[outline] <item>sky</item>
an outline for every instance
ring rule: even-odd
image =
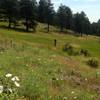
[[[97,22],[98,20],[99,18],[100,20],[100,0],[52,0],[53,4],[54,2],[54,7],[56,11],[61,3],[64,5],[68,6],[72,9],[73,13],[84,11],[88,17],[91,22]]]

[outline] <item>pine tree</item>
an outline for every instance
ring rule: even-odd
[[[35,30],[36,24],[35,20],[36,12],[37,7],[36,2],[35,0],[20,0],[20,14],[22,19],[25,20],[24,26],[25,24],[26,28],[26,31],[29,31],[29,28],[33,28],[34,32]]]
[[[1,7],[3,11],[2,12],[6,17],[8,19],[9,23],[9,28],[11,28],[11,23],[16,20],[18,16],[17,17],[18,13],[18,0],[3,0],[2,5],[1,6],[3,7]]]

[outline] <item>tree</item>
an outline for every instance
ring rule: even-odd
[[[1,15],[3,15],[2,12],[3,8],[2,10],[2,4],[3,0],[0,0],[0,18],[1,20],[3,16]]]
[[[57,12],[59,25],[62,32],[63,30],[63,28],[70,29],[71,29],[72,23],[72,12],[70,8],[66,6],[61,4]]]
[[[80,12],[82,13],[76,13],[74,16],[74,31],[78,32],[78,34],[79,32],[82,37],[83,34],[84,33],[88,34],[90,29],[90,22],[88,18],[84,12]]]
[[[97,22],[97,34],[95,34],[100,36],[100,18]]]
[[[65,21],[66,23],[66,17],[65,6],[64,6],[61,4],[57,12],[58,18],[58,23],[60,27],[60,30],[63,31],[63,29],[66,25]]]
[[[35,20],[36,12],[37,7],[36,2],[35,0],[20,0],[20,14],[22,19],[25,20],[24,26],[25,24],[26,28],[26,31],[29,31],[29,28],[33,28],[34,32],[35,30],[36,24]]]
[[[53,5],[51,2],[51,0],[47,0],[46,3],[47,1],[46,10],[45,8],[46,14],[46,22],[48,25],[47,30],[49,33],[49,27],[51,23],[52,25],[54,12]]]
[[[11,23],[15,20],[16,20],[18,13],[18,1],[16,0],[3,0],[1,7],[2,5],[1,9],[2,7],[2,12],[7,18],[9,22],[9,28],[11,28]]]
[[[72,19],[73,21],[72,16],[72,12],[70,8],[69,7],[65,7],[66,17],[66,29],[71,29],[72,27]]]
[[[46,23],[46,18],[45,20],[46,16],[46,8],[47,4],[46,0],[41,0],[39,1],[38,10],[38,21],[42,23]]]

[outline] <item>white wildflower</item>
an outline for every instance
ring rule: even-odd
[[[77,99],[76,95],[74,98],[75,99]]]
[[[71,94],[74,94],[76,92],[72,91]]]
[[[16,87],[20,87],[20,84],[19,83],[15,81],[14,84],[15,82]]]
[[[56,78],[57,81],[60,79]]]
[[[67,100],[67,97],[62,98],[65,100]]]
[[[89,79],[85,78],[85,82],[86,81]]]
[[[26,67],[29,67],[28,63],[27,65],[26,63]]]
[[[13,81],[20,81],[20,79],[16,76],[11,79]]]
[[[9,74],[6,74],[7,79],[8,77],[12,77],[12,74],[8,73]]]
[[[2,93],[4,88],[2,87],[4,86],[0,86],[0,95]]]
[[[11,88],[8,89],[11,94],[13,92]]]

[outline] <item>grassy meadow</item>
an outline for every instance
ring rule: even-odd
[[[59,32],[58,29],[51,26],[51,30],[48,34],[44,31],[45,27],[45,25],[43,25],[39,24],[35,33],[31,32],[27,33],[21,30],[21,28],[19,25],[19,30],[17,31],[13,29],[8,29],[3,26],[7,26],[7,23],[0,23],[0,76],[3,77],[8,73],[10,73],[15,76],[18,76],[20,80],[19,83],[20,83],[20,87],[18,87],[15,94],[13,93],[9,93],[8,95],[4,94],[6,93],[0,94],[0,100],[100,100],[100,64],[97,68],[93,68],[87,64],[87,61],[92,58],[98,59],[98,63],[100,63],[100,41],[100,37],[92,36],[86,36],[80,37],[72,35],[71,36],[68,32],[65,34]],[[86,57],[82,55],[70,55],[66,52],[63,51],[63,46],[68,43],[70,43],[78,52],[82,49],[84,49],[88,50],[91,55],[92,56]],[[58,40],[57,41],[57,45],[55,48],[54,43],[54,39]]]

